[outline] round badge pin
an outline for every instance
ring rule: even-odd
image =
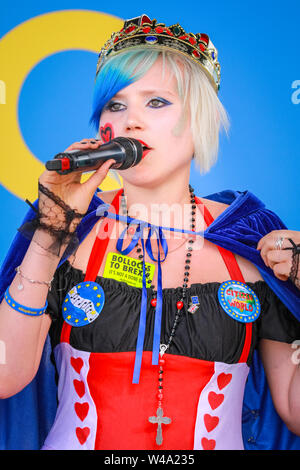
[[[253,322],[259,317],[261,310],[260,302],[257,296],[253,290],[245,284],[239,281],[230,280],[221,284],[218,291],[218,295],[219,303],[227,314],[232,318],[240,322],[245,323]]]
[[[103,308],[105,301],[105,296],[103,288],[97,283],[90,281],[85,281],[73,287],[68,293],[63,301],[62,308],[63,317],[66,322],[72,326],[77,327],[84,326],[96,320]]]

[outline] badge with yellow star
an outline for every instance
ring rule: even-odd
[[[103,288],[97,283],[90,281],[85,281],[73,287],[68,293],[63,301],[62,308],[63,317],[66,322],[72,326],[77,327],[84,326],[96,320],[103,308],[105,301],[105,296]]]

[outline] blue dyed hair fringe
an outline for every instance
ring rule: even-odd
[[[159,54],[159,51],[153,51],[140,49],[140,50],[129,51],[121,53],[109,60],[107,62],[100,70],[96,79],[93,96],[92,111],[92,115],[90,119],[90,122],[98,132],[101,113],[104,107],[115,94],[135,81],[145,74],[154,63]]]

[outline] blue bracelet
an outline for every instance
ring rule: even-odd
[[[22,305],[17,302],[11,297],[9,293],[8,287],[4,295],[4,298],[9,306],[18,312],[24,314],[24,315],[35,316],[40,316],[44,314],[48,305],[48,304],[47,300],[45,306],[41,308],[32,308]]]

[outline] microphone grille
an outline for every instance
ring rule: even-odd
[[[141,143],[137,140],[133,138],[118,137],[113,139],[116,142],[120,144],[124,148],[126,156],[126,160],[122,166],[118,169],[125,169],[135,165],[141,161],[143,153],[143,147]]]

